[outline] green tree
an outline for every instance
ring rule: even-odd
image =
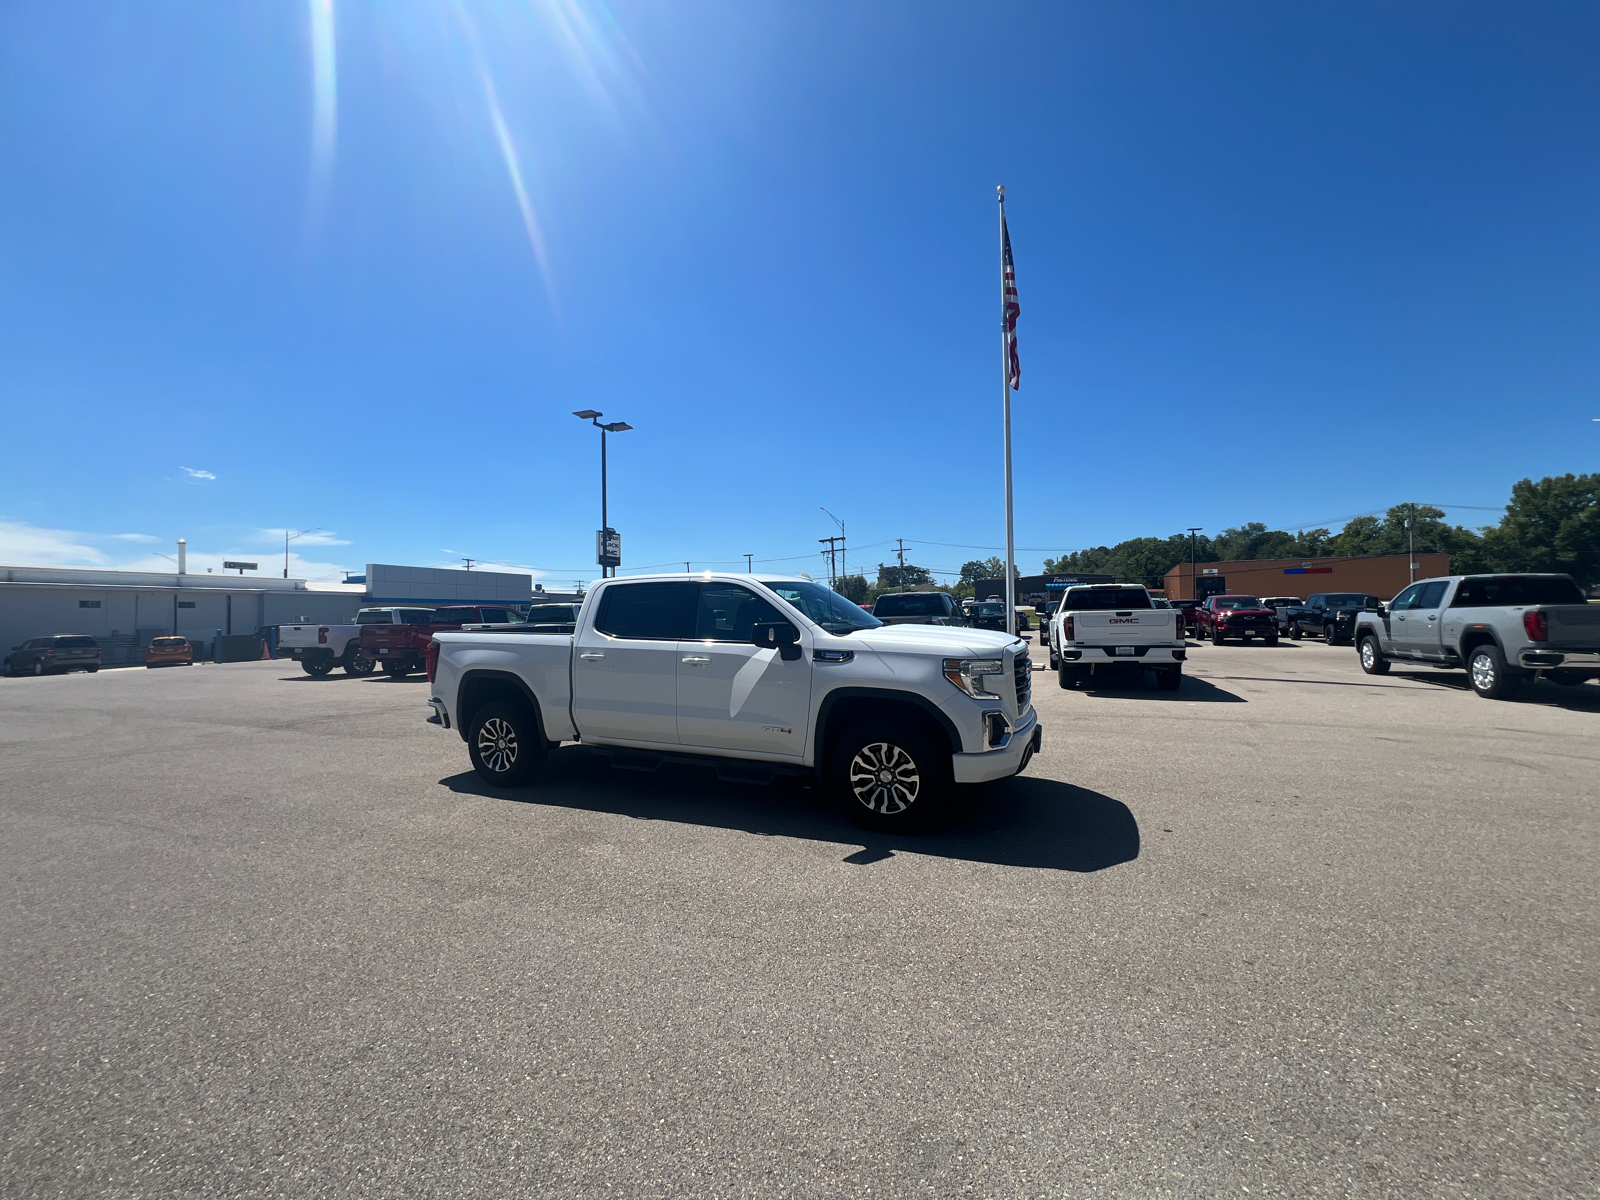
[[[918,588],[925,589],[932,585],[932,577],[928,569],[908,563],[903,568],[896,564],[887,565],[880,563],[878,567],[877,590],[883,592]]]
[[[1568,474],[1534,481],[1526,478],[1513,485],[1511,500],[1499,525],[1484,531],[1483,543],[1484,557],[1492,570],[1513,571],[1560,572],[1571,574],[1585,588],[1600,581],[1600,474],[1576,475]]]
[[[868,602],[869,585],[865,577],[860,574],[840,576],[836,587],[837,592],[854,603],[863,604]]]

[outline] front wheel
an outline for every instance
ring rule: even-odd
[[[1468,659],[1468,674],[1474,691],[1481,697],[1489,699],[1508,699],[1516,692],[1521,682],[1520,677],[1511,673],[1508,668],[1503,654],[1497,645],[1491,643],[1475,647],[1470,653]]]
[[[1265,637],[1264,641],[1267,646],[1274,647],[1278,644],[1278,634],[1270,634]]]
[[[854,819],[865,826],[885,832],[918,826],[943,803],[951,785],[949,754],[941,750],[934,738],[909,723],[862,723],[848,732],[834,753],[831,773],[834,789],[846,802]]]
[[[334,664],[328,660],[314,660],[302,662],[302,668],[306,674],[314,678],[323,678],[330,673]]]
[[[376,660],[356,655],[348,659],[342,666],[347,675],[358,676],[370,675],[376,667]]]
[[[1365,673],[1373,675],[1384,675],[1390,671],[1390,662],[1383,657],[1376,636],[1368,635],[1362,638],[1358,651],[1360,664]]]
[[[528,782],[542,767],[548,755],[548,747],[534,713],[526,705],[497,702],[482,706],[474,716],[468,731],[469,754],[475,771],[482,780],[496,787],[514,787]]]
[[[1211,641],[1214,646],[1220,646],[1224,644],[1224,639],[1220,630],[1214,628],[1211,635]]]
[[[1332,624],[1324,626],[1323,634],[1326,644],[1330,645],[1336,645],[1337,641],[1335,628]]]
[[[87,673],[96,673],[100,669],[98,665],[91,665],[86,668]]]

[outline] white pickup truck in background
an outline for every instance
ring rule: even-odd
[[[888,625],[823,585],[805,579],[711,574],[599,580],[577,614],[575,634],[539,632],[529,624],[435,633],[427,657],[435,724],[460,732],[479,777],[497,787],[529,783],[553,746],[578,740],[630,768],[650,770],[667,761],[713,765],[720,777],[768,783],[779,773],[815,776],[838,793],[857,820],[880,829],[907,829],[941,806],[955,784],[1002,779],[1024,770],[1042,737],[1031,700],[1031,664],[1026,643],[1005,633],[956,626]]]
[[[349,675],[369,675],[376,666],[375,660],[358,656],[360,630],[364,625],[375,624],[419,623],[432,609],[402,607],[374,607],[360,610],[355,616],[353,624],[320,625],[315,623],[279,625],[278,649],[280,657],[287,657],[299,662],[308,675],[319,678],[327,675],[336,667],[342,667]]]
[[[1177,609],[1157,607],[1144,586],[1121,584],[1093,584],[1068,588],[1050,622],[1049,657],[1061,687],[1070,689],[1100,678],[1137,671],[1152,670],[1161,690],[1177,690],[1181,685],[1186,649]]]

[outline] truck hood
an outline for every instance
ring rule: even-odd
[[[1009,645],[1023,645],[1020,639],[1003,632],[964,627],[900,624],[859,631],[842,637],[819,639],[818,646],[825,649],[863,647],[882,653],[904,653],[976,656],[996,654]]]

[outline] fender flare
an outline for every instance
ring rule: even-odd
[[[524,679],[516,673],[492,668],[468,668],[458,679],[456,702],[454,710],[458,716],[456,723],[459,735],[463,741],[467,741],[467,722],[459,719],[462,708],[463,697],[469,683],[480,681],[490,681],[511,683],[519,690],[532,709],[540,736],[549,743],[542,717],[542,708],[537,697]]]
[[[941,728],[948,739],[953,754],[963,753],[963,742],[956,724],[950,716],[927,698],[919,693],[890,688],[863,687],[847,685],[830,690],[823,698],[818,708],[813,739],[813,754],[815,767],[820,774],[827,769],[824,754],[831,710],[838,701],[860,699],[911,704],[921,710]]]

